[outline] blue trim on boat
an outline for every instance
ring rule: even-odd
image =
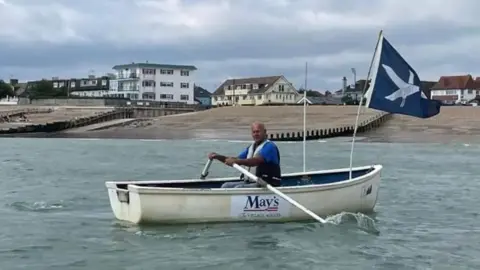
[[[314,174],[304,174],[292,176],[284,176],[282,179],[282,187],[290,187],[294,186],[311,185],[313,184],[317,185],[334,183],[344,181],[349,179],[349,171],[326,173],[325,172]],[[195,182],[177,183],[155,183],[135,184],[143,187],[159,187],[182,188],[209,189],[216,188],[220,188],[223,183],[228,181],[216,181],[200,180]],[[356,178],[369,173],[374,170],[374,167],[365,169],[357,170],[352,171],[352,178]],[[116,187],[126,189],[127,184],[120,184]],[[230,180],[227,182],[235,181],[239,181],[237,180]]]

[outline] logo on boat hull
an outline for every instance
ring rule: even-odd
[[[232,196],[231,207],[231,215],[233,216],[245,218],[279,218],[283,217],[288,216],[290,208],[289,203],[281,198],[275,195],[248,195],[246,196]]]
[[[368,186],[366,186],[362,188],[362,197],[368,196],[368,195],[372,193],[372,186],[371,184]]]

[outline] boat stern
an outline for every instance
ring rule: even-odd
[[[128,191],[128,184],[121,184],[113,182],[106,182],[106,186],[108,191],[109,199],[111,208],[115,216],[119,220],[126,221],[134,223],[139,223],[141,220],[141,211],[139,193]]]

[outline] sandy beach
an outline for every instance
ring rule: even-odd
[[[215,139],[233,139],[237,140],[250,139],[250,124],[256,120],[265,123],[269,134],[284,132],[303,131],[303,106],[261,106],[257,107],[232,107],[216,108],[204,111],[160,117],[134,124],[102,130],[82,132],[68,131],[61,136],[75,137],[124,138],[157,139],[169,139],[173,138],[182,139],[196,138]],[[354,125],[357,112],[357,106],[309,106],[307,110],[306,126],[308,130],[339,127]],[[381,112],[369,109],[364,111],[358,122],[362,122],[379,114]]]
[[[303,127],[303,108],[295,106],[279,106],[277,107],[236,107],[218,108],[206,111],[158,118],[136,124],[102,130],[67,134],[70,137],[109,138],[171,139],[190,139],[194,138],[209,139],[250,140],[249,125],[254,121],[261,121],[265,123],[269,133],[292,131],[301,131]],[[379,129],[359,135],[367,141],[386,142],[453,142],[480,143],[480,107],[460,106],[448,106],[442,107],[440,115],[427,119],[420,119],[408,116],[395,115]],[[307,110],[307,129],[316,129],[354,125],[357,111],[357,106],[309,106]],[[360,122],[376,115],[381,112],[364,108],[360,118]]]
[[[480,107],[464,106],[446,106],[441,108],[441,113],[434,117],[426,119],[421,119],[408,116],[399,115],[395,115],[381,127],[374,131],[363,134],[371,141],[413,142],[431,142],[444,143],[453,142],[476,143],[480,143]]]
[[[258,106],[256,107],[233,107],[215,108],[210,110],[138,120],[133,122],[125,121],[125,125],[96,130],[92,130],[94,125],[52,134],[24,134],[29,137],[59,137],[92,138],[154,139],[215,139],[238,140],[250,140],[250,124],[256,120],[265,123],[269,134],[302,131],[303,127],[303,106]],[[381,127],[373,131],[357,135],[364,141],[387,142],[451,142],[480,143],[480,107],[460,106],[444,106],[438,116],[427,119],[420,119],[407,116],[395,115]],[[309,130],[339,127],[354,125],[358,106],[308,106],[306,123]],[[46,122],[55,119],[67,119],[84,115],[93,114],[112,109],[108,108],[74,109],[59,109],[52,114],[34,114],[27,116],[32,123]],[[358,122],[364,121],[382,112],[369,109],[363,109]],[[12,125],[7,122],[3,125]]]

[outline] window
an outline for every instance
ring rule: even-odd
[[[171,69],[161,69],[160,72],[160,74],[169,75],[173,75],[174,73],[175,72]]]
[[[155,87],[156,83],[155,85],[155,81],[149,80],[145,80],[143,81],[142,82],[142,86],[147,87]]]
[[[143,93],[142,95],[142,99],[155,100],[155,93]]]
[[[189,100],[189,95],[180,95],[180,100]]]
[[[154,69],[142,69],[142,73],[144,74],[148,74],[152,75],[156,74],[156,70]]]
[[[160,86],[163,87],[173,87],[174,85],[174,83],[172,82],[160,82]]]
[[[160,94],[160,99],[173,99],[173,94]]]
[[[183,70],[181,72],[181,76],[189,76],[189,71]]]
[[[446,90],[446,94],[449,95],[453,95],[457,94],[457,91],[455,90]]]
[[[285,88],[284,90],[284,85],[279,85],[278,88],[279,88],[279,92],[284,92]]]
[[[180,86],[180,88],[189,88],[189,83],[181,83]]]

